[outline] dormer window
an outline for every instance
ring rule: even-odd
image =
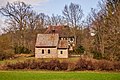
[[[70,38],[70,41],[73,41],[73,38]]]

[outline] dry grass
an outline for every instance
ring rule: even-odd
[[[33,60],[43,61],[41,60],[48,61],[52,60],[52,58],[41,59],[37,59],[34,57],[29,57],[32,55],[27,54],[29,55],[20,54],[22,55],[18,55],[14,56],[17,57],[13,59],[9,59],[1,61],[0,60],[0,64],[11,63],[22,62],[26,60],[30,60],[28,59],[32,60],[35,59]],[[57,60],[61,61],[59,62],[65,61],[70,62],[74,62],[80,59],[78,58],[80,57],[71,57],[66,59],[64,58],[59,59],[61,58],[57,58]]]

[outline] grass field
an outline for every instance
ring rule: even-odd
[[[70,72],[58,71],[60,72],[56,71],[0,71],[0,80],[120,80],[120,73],[116,72],[92,72],[88,71],[74,72]]]

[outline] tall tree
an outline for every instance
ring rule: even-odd
[[[73,33],[76,40],[77,37],[77,30],[79,25],[80,27],[82,16],[83,18],[83,12],[80,5],[78,4],[71,3],[68,7],[68,5],[65,5],[63,12],[63,14],[68,26],[71,26],[71,30]],[[79,29],[80,29],[80,28],[79,27]],[[81,41],[80,40],[80,42],[81,42]]]
[[[64,16],[52,14],[52,16],[47,16],[46,22],[47,20],[47,25],[64,25],[65,23],[65,21],[63,17]]]
[[[30,43],[35,43],[34,38],[35,40],[35,36],[33,36],[37,33],[33,32],[37,29],[38,29],[38,26],[41,27],[40,25],[42,25],[39,23],[42,23],[42,19],[41,16],[33,11],[30,5],[28,5],[23,2],[16,2],[10,3],[8,2],[5,7],[1,7],[0,9],[0,13],[8,19],[6,19],[7,27],[5,30],[11,34],[11,42],[13,42],[13,47],[14,45],[14,44],[19,46],[30,47],[28,46],[33,46],[36,44],[32,44]]]
[[[102,6],[100,3],[100,8],[102,9],[98,12],[99,13],[95,12],[95,10],[92,10],[92,14],[91,17],[93,26],[92,29],[93,29],[95,33],[93,34],[95,34],[94,38],[95,48],[97,49],[94,49],[98,51],[96,52],[100,52],[102,55],[102,57],[112,60],[120,60],[120,56],[118,56],[120,51],[120,46],[119,48],[120,44],[119,45],[120,37],[120,26],[119,28],[120,24],[119,25],[120,21],[120,4],[119,0],[106,0],[108,1],[103,1]]]
[[[78,4],[71,3],[68,7],[68,5],[65,5],[63,12],[64,17],[68,23],[68,25],[70,25],[76,27],[79,25],[83,16],[83,12],[80,5]]]
[[[8,2],[6,6],[1,8],[0,9],[0,13],[2,13],[2,14],[15,22],[17,26],[15,27],[18,27],[21,31],[23,29],[25,24],[25,20],[28,16],[29,14],[30,16],[31,10],[31,6],[26,4],[23,2],[18,2],[10,3]]]

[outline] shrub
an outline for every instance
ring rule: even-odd
[[[48,62],[47,69],[50,70],[59,70],[60,68],[60,61],[58,60],[50,60],[50,62]]]
[[[23,53],[28,54],[32,51],[27,48],[23,46],[15,46],[14,48],[14,52],[15,54],[19,54]]]
[[[67,70],[68,68],[68,62],[64,61],[60,63],[60,70]]]
[[[48,62],[42,61],[28,60],[23,62],[18,62],[13,64],[7,63],[7,65],[6,63],[7,69],[40,69],[53,70],[67,70],[68,66],[68,63],[66,62],[61,62],[61,64],[59,60],[51,60]]]
[[[98,60],[100,61],[96,62],[95,67],[96,65],[96,70],[102,70],[100,71],[105,70],[109,71],[114,69],[113,63],[106,60]]]
[[[75,70],[94,70],[94,66],[92,61],[91,60],[87,60],[82,58],[80,58],[77,62],[75,66]]]
[[[114,62],[114,70],[119,71],[120,71],[120,62]]]
[[[65,70],[72,71],[81,70],[79,71],[84,70],[94,70],[105,71],[109,71],[113,70],[116,71],[120,71],[120,62],[112,62],[105,60],[89,60],[84,58],[80,58],[78,61],[73,63],[74,62],[65,62],[67,61],[59,62],[61,61],[54,59],[56,60],[51,60],[47,62],[46,63],[43,59],[43,61],[27,60],[23,62],[19,62],[12,64],[14,63],[8,63],[4,65],[1,69],[37,69],[38,71],[38,69],[42,70],[40,69],[47,70]]]
[[[81,58],[77,61],[77,62],[75,66],[75,70],[85,70],[86,68],[86,60]]]
[[[13,57],[13,53],[9,51],[5,51],[1,50],[0,53],[0,60],[9,59],[12,57]]]
[[[87,68],[87,70],[95,70],[95,67],[92,61],[93,60],[86,60]]]
[[[93,58],[96,59],[102,59],[102,54],[99,52],[95,51],[91,52],[93,53]]]
[[[66,70],[70,71],[74,71],[75,69],[76,62],[75,64],[75,62],[73,63],[74,62],[69,62],[68,65],[68,69]]]
[[[6,54],[2,51],[0,51],[0,60],[3,60],[5,55]]]
[[[47,67],[48,63],[43,60],[44,61],[38,62],[39,64],[38,65],[38,69],[47,69]]]
[[[37,61],[34,60],[30,61],[30,62],[28,66],[29,66],[29,69],[37,69],[38,68],[38,64],[39,64]]]
[[[75,52],[79,54],[83,54],[85,50],[83,46],[81,45],[79,45],[75,50]]]

